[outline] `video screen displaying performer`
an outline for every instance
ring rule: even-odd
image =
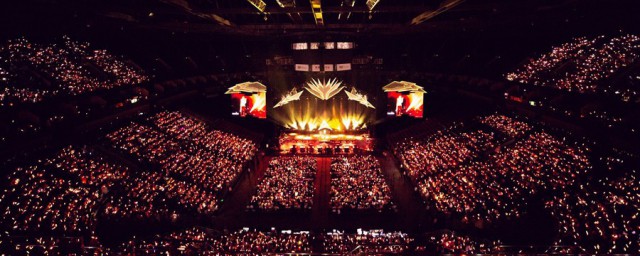
[[[232,102],[232,115],[244,117],[248,115],[258,118],[265,119],[267,115],[266,112],[266,92],[259,93],[235,93],[231,94]]]
[[[423,104],[424,92],[388,92],[388,115],[400,116],[407,115],[412,117],[421,118],[423,117]]]
[[[248,115],[263,119],[266,119],[266,97],[267,87],[259,82],[243,82],[235,85],[229,88],[225,94],[231,95],[232,105],[232,115],[237,116],[245,117]]]

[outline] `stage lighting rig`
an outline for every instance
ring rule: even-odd
[[[371,11],[375,8],[375,6],[381,1],[379,0],[367,0],[366,4],[370,12]]]
[[[292,8],[296,6],[296,4],[295,0],[276,0],[276,1],[280,7],[285,8]]]
[[[417,25],[422,23],[428,20],[433,18],[438,15],[447,11],[457,6],[465,1],[466,0],[447,0],[443,2],[442,2],[438,8],[434,10],[428,10],[420,14],[411,20],[411,25]]]
[[[261,12],[265,12],[264,11],[266,8],[266,3],[262,0],[246,0],[250,3]]]
[[[341,3],[341,7],[347,6],[354,7],[356,2],[356,0],[343,0]],[[338,19],[340,20],[342,16],[342,10],[338,15]],[[348,12],[347,17],[347,19],[349,19],[351,15],[351,12]]]
[[[355,6],[355,2],[357,1],[353,0],[343,0],[341,4],[341,6],[345,6],[344,5],[352,7]]]
[[[317,25],[324,25],[323,14],[321,0],[310,0],[310,2],[313,14],[315,20]]]

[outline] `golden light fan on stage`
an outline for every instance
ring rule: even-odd
[[[341,86],[343,81],[340,81],[336,78],[335,78],[328,81],[316,79],[311,79],[306,85],[305,89],[318,98],[323,100],[327,100],[333,97],[338,94],[341,90],[345,88],[345,86]]]

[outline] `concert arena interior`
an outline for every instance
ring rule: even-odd
[[[0,8],[0,255],[426,255],[459,254],[531,255],[566,254],[640,254],[640,14],[640,5],[632,0],[83,0],[3,0]]]

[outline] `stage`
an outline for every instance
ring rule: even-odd
[[[281,154],[310,154],[319,155],[342,154],[349,154],[369,152],[373,150],[373,141],[368,132],[364,131],[344,133],[334,132],[327,129],[314,132],[286,132],[282,133],[279,139]]]

